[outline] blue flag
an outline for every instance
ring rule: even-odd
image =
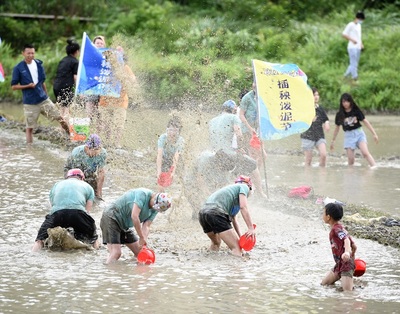
[[[88,95],[102,95],[116,97],[120,97],[121,87],[121,83],[115,79],[112,75],[110,62],[106,58],[103,53],[110,50],[109,48],[100,49],[96,48],[85,32],[83,36],[78,71],[77,78],[77,82],[75,94]]]

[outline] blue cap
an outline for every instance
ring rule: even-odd
[[[231,110],[235,109],[236,105],[235,101],[231,100],[228,100],[224,102],[222,107],[224,108],[222,109],[233,109]]]

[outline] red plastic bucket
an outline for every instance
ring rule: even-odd
[[[354,274],[352,274],[356,277],[359,277],[363,275],[365,273],[366,269],[366,265],[365,261],[364,261],[360,259],[355,259],[355,267]]]
[[[256,149],[259,149],[261,146],[261,142],[259,138],[256,133],[253,132],[252,137],[250,141],[250,146]]]
[[[256,239],[254,236],[254,241],[251,237],[247,238],[245,234],[244,234],[240,237],[239,242],[239,244],[240,248],[246,251],[248,251],[252,250],[256,243]],[[253,228],[256,228],[256,226],[257,225],[253,224]]]
[[[145,246],[144,245],[138,254],[137,259],[137,260],[139,263],[149,265],[149,264],[153,264],[155,261],[155,255],[154,251],[150,249]]]
[[[157,182],[160,186],[165,187],[167,187],[171,185],[172,183],[172,172],[174,167],[171,167],[169,171],[167,172],[162,172],[159,177]]]

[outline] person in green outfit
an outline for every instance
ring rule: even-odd
[[[218,190],[209,196],[199,213],[199,222],[205,232],[211,241],[210,251],[216,251],[220,250],[221,240],[226,243],[234,256],[242,256],[242,251],[239,245],[239,240],[241,233],[237,219],[237,215],[240,211],[248,229],[245,235],[255,240],[255,231],[248,207],[248,198],[252,189],[252,183],[250,177],[244,176],[240,176],[235,180],[235,184],[226,186]],[[234,231],[232,229],[232,223]]]
[[[172,204],[172,198],[166,193],[157,193],[149,189],[143,188],[139,188],[129,190],[117,199],[103,211],[102,217],[100,222],[103,238],[103,243],[106,244],[109,254],[106,261],[106,264],[118,261],[122,254],[121,245],[124,244],[137,256],[141,248],[147,244],[147,239],[149,234],[150,226],[159,212],[164,212],[170,208]]]

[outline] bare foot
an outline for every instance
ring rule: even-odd
[[[210,249],[212,251],[219,251],[219,246],[215,244],[211,244]]]
[[[100,245],[99,241],[97,239],[92,245],[94,249],[97,249],[95,250],[99,249]]]
[[[234,249],[230,251],[231,254],[236,257],[242,257],[242,250],[240,249]]]
[[[44,245],[43,241],[39,240],[35,242],[32,248],[32,252],[39,252],[44,246]]]

